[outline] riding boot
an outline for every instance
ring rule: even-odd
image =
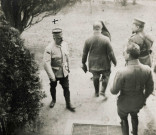
[[[102,86],[100,94],[104,96],[105,96],[105,92],[107,87],[107,81],[106,80],[102,78]]]
[[[75,106],[74,108],[70,101],[70,92],[68,87],[64,87],[64,95],[66,103],[66,108],[71,111],[74,112],[75,112]]]
[[[99,78],[94,78],[93,76],[93,82],[95,90],[95,96],[98,97],[99,95]]]
[[[66,104],[66,108],[71,111],[74,112],[75,112],[75,108],[70,102]]]
[[[50,104],[50,108],[53,108],[55,105],[56,101],[52,100]]]
[[[128,120],[126,119],[127,120],[122,120],[121,123],[122,134],[125,135],[129,135],[129,129]]]
[[[50,91],[52,98],[52,100],[50,104],[50,108],[53,108],[55,106],[56,100],[56,88],[57,82],[55,82],[51,81],[50,84],[51,88],[50,86]]]
[[[134,135],[138,135],[138,117],[133,117],[135,118],[131,118],[132,126],[132,134]]]

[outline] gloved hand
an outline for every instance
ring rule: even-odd
[[[86,64],[82,64],[82,67],[81,67],[85,73],[87,72],[87,68]]]

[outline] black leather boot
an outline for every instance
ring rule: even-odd
[[[66,103],[66,108],[71,111],[74,112],[75,112],[75,106],[74,108],[70,102],[70,92],[68,87],[64,87],[64,95]]]
[[[107,87],[107,80],[106,80],[102,78],[102,86],[100,94],[101,95],[105,96],[105,92]]]
[[[93,82],[95,90],[95,96],[98,97],[99,95],[99,78],[94,78],[93,76]]]
[[[128,120],[122,120],[121,123],[122,134],[125,135],[129,135],[129,129]]]
[[[74,106],[70,103],[66,103],[66,108],[70,111],[75,112],[75,107],[72,107]]]
[[[53,108],[55,105],[56,101],[52,100],[50,104],[50,108]]]
[[[50,80],[50,91],[52,98],[52,100],[49,106],[51,108],[53,108],[55,106],[56,100],[56,88],[57,82],[54,82]]]
[[[134,135],[138,135],[138,117],[133,117],[131,118],[132,124],[132,134]]]

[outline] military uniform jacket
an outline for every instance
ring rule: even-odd
[[[138,32],[140,33],[135,33],[130,37],[129,42],[133,42],[139,45],[140,47],[140,55],[139,59],[142,64],[147,65],[151,67],[152,63],[152,61],[150,55],[150,50],[152,46],[153,42],[154,41],[152,41],[142,32]]]
[[[120,92],[117,103],[119,109],[124,111],[125,112],[129,113],[127,112],[139,111],[143,106],[147,97],[151,94],[154,88],[153,78],[152,77],[152,73],[150,67],[142,64],[138,61],[140,60],[131,60],[133,61],[128,61],[128,65],[119,71],[117,73],[114,80],[113,85],[111,89],[111,93],[113,94],[117,94]]]
[[[69,69],[68,52],[68,47],[66,42],[62,42],[61,46],[57,45],[53,42],[51,42],[46,48],[44,54],[44,67],[49,77],[49,78],[53,79],[54,77],[59,78],[66,77],[68,75]]]
[[[96,34],[98,35],[93,35],[93,36],[86,40],[83,51],[82,62],[83,63],[85,63],[87,59],[87,55],[88,57],[89,70],[90,72],[95,71],[100,71],[109,70],[111,66],[111,60],[116,66],[116,58],[115,58],[113,50],[109,40],[108,37],[105,36],[101,34]]]

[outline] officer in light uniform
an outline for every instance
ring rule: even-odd
[[[132,42],[138,44],[140,47],[140,53],[139,60],[142,64],[147,65],[151,67],[152,65],[151,55],[150,55],[152,51],[151,48],[153,44],[153,40],[152,39],[149,35],[145,34],[143,30],[144,30],[144,28],[145,22],[142,21],[138,19],[134,19],[132,30],[132,34],[133,33],[129,40],[129,42]]]
[[[56,90],[57,82],[59,81],[64,91],[64,95],[66,103],[66,108],[71,111],[75,111],[75,108],[71,105],[70,100],[69,82],[68,76],[69,72],[69,67],[68,52],[68,48],[67,43],[63,41],[62,33],[62,29],[58,28],[56,28],[52,30],[53,37],[54,41],[49,44],[46,48],[44,54],[44,66],[45,70],[47,73],[50,80],[50,90],[52,98],[52,101],[50,105],[51,108],[54,107],[54,106],[56,102]]]

